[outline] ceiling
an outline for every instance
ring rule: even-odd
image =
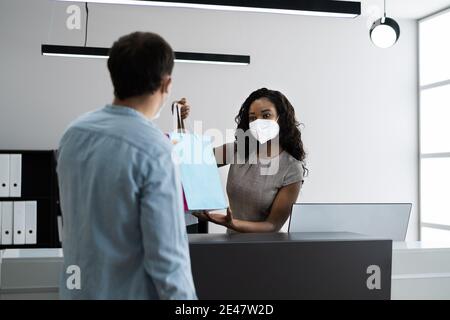
[[[442,9],[449,8],[450,6],[450,0],[386,0],[387,11],[387,15],[395,18],[408,19],[419,19]],[[371,16],[378,11],[382,13],[383,7],[383,0],[361,0],[362,8],[362,16]]]
[[[361,15],[364,17],[378,18],[383,12],[383,3],[386,1],[387,15],[393,18],[406,19],[419,19],[444,9],[450,8],[450,0],[358,0],[361,2]],[[113,3],[113,0],[97,0],[99,2]],[[359,1],[357,0],[334,0],[337,1]],[[73,0],[59,0],[62,1],[73,1]],[[74,1],[83,2],[82,0],[75,0]],[[95,3],[96,0],[90,0]],[[182,0],[178,2],[183,2]]]

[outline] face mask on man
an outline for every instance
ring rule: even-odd
[[[165,106],[167,101],[167,97],[164,97],[163,100],[162,104],[159,109],[157,113],[152,117],[152,120],[155,120],[159,118],[161,114],[161,113]]]
[[[258,119],[253,121],[249,123],[249,128],[252,135],[262,144],[266,143],[266,142],[275,138],[279,134],[280,128],[277,122],[278,118],[276,120],[262,119]]]
[[[165,104],[165,102],[159,109],[157,113],[153,116],[152,120],[155,120],[159,118],[161,114],[163,107],[164,109]]]

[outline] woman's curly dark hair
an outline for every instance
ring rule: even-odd
[[[295,111],[292,105],[286,97],[281,92],[264,88],[262,88],[252,92],[242,105],[237,116],[235,118],[237,125],[237,130],[242,129],[245,133],[249,128],[249,112],[251,104],[256,100],[263,98],[265,98],[272,102],[276,108],[279,117],[278,121],[280,128],[279,138],[281,147],[297,160],[302,162],[303,167],[306,173],[305,161],[306,155],[304,150],[303,143],[301,138],[300,125],[295,116]],[[248,153],[248,146],[246,146],[246,153]]]

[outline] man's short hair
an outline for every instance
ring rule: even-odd
[[[164,76],[171,75],[174,64],[174,53],[170,45],[160,36],[154,33],[146,32],[136,32],[123,36],[116,41],[110,50],[108,62],[108,67],[114,88],[114,93],[116,97],[122,100],[127,98],[149,94],[153,94],[161,85]]]

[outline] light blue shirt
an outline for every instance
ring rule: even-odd
[[[192,277],[182,198],[177,168],[172,160],[172,147],[167,137],[149,120],[136,110],[127,107],[108,105],[102,109],[85,114],[72,123],[60,141],[57,166],[63,222],[63,238],[64,268],[61,279],[60,294],[62,299],[197,299]],[[79,266],[81,289],[76,288],[76,271],[66,272],[70,265]],[[71,285],[72,290],[68,289],[67,280]]]

